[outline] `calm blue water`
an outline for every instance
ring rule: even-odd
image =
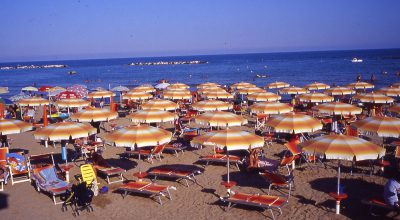
[[[395,73],[400,70],[400,48],[391,50],[372,50],[312,52],[277,53],[255,54],[217,55],[174,57],[134,58],[112,59],[84,60],[51,61],[41,62],[0,63],[0,66],[14,66],[18,64],[24,65],[31,64],[37,65],[50,64],[67,64],[69,68],[53,69],[6,70],[0,70],[0,86],[9,86],[10,93],[1,96],[6,97],[19,93],[22,87],[29,86],[35,83],[37,87],[44,85],[53,85],[66,86],[74,84],[84,84],[84,80],[89,80],[87,84],[88,88],[93,88],[99,86],[106,88],[121,85],[131,87],[146,83],[155,84],[161,79],[167,79],[171,82],[181,82],[193,85],[208,81],[223,84],[230,84],[241,81],[248,81],[260,86],[276,81],[284,81],[297,86],[303,86],[314,81],[323,82],[329,84],[344,85],[355,81],[357,74],[361,74],[363,81],[369,80],[373,72],[376,78],[375,86],[379,88],[400,81],[400,78]],[[168,61],[188,61],[190,60],[201,60],[208,61],[208,64],[194,65],[144,66],[126,66],[131,62]],[[353,57],[363,59],[364,63],[351,63]],[[255,74],[268,75],[268,78],[255,78]],[[77,75],[69,75],[67,71],[78,71]],[[380,74],[385,70],[387,75]]]

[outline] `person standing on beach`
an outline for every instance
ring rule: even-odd
[[[399,175],[397,173],[396,175],[388,180],[384,187],[384,199],[386,204],[390,206],[396,210],[400,210],[400,207],[398,198],[398,194],[400,191],[400,184],[398,180]]]

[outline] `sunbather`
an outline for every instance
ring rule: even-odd
[[[384,199],[387,205],[389,205],[395,209],[399,211],[400,211],[400,206],[398,196],[399,191],[400,193],[400,184],[399,182],[400,178],[399,174],[395,174],[397,175],[393,175],[393,177],[388,180],[384,187]]]

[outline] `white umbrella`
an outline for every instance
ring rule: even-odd
[[[170,84],[168,83],[162,83],[158,84],[154,87],[157,89],[163,89],[167,88]]]

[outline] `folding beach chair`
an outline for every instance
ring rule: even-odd
[[[292,187],[293,184],[294,186],[294,178],[293,173],[288,173],[290,174],[286,176],[281,174],[274,173],[266,171],[259,174],[269,183],[268,195],[270,195],[270,190],[271,192],[272,187],[281,187],[288,188],[288,198],[290,198]]]
[[[47,154],[30,155],[28,159],[29,159],[29,162],[31,170],[42,167],[48,166],[50,165],[55,166],[54,160],[53,153],[45,153]]]
[[[199,170],[194,170],[190,171],[176,168],[153,168],[155,169],[151,169],[146,173],[150,176],[154,176],[154,181],[159,177],[170,178],[174,179],[178,182],[182,180],[184,180],[186,184],[187,188],[189,185],[188,181],[192,181],[193,183],[197,183],[197,182],[194,175],[199,174],[202,172]]]
[[[30,176],[30,169],[28,165],[28,163],[25,157],[22,153],[7,153],[6,155],[6,159],[9,172],[10,180],[11,178],[11,184],[13,185],[16,183],[26,182],[30,182],[31,181]]]
[[[210,162],[213,163],[222,163],[226,164],[228,160],[228,156],[224,154],[220,154],[216,153],[218,154],[209,155],[205,156],[201,156],[199,159],[200,162],[205,162],[207,166]],[[243,164],[243,159],[237,156],[233,155],[229,155],[229,161],[232,165],[233,163],[239,170],[239,164]]]
[[[156,159],[161,161],[161,155],[164,149],[165,145],[158,145],[154,147],[151,150],[141,149],[130,151],[126,151],[122,154],[119,156],[123,157],[127,157],[129,158],[131,156],[138,155],[140,160],[140,158],[143,156],[148,158],[146,159],[151,163],[153,163],[153,158],[157,158]]]

